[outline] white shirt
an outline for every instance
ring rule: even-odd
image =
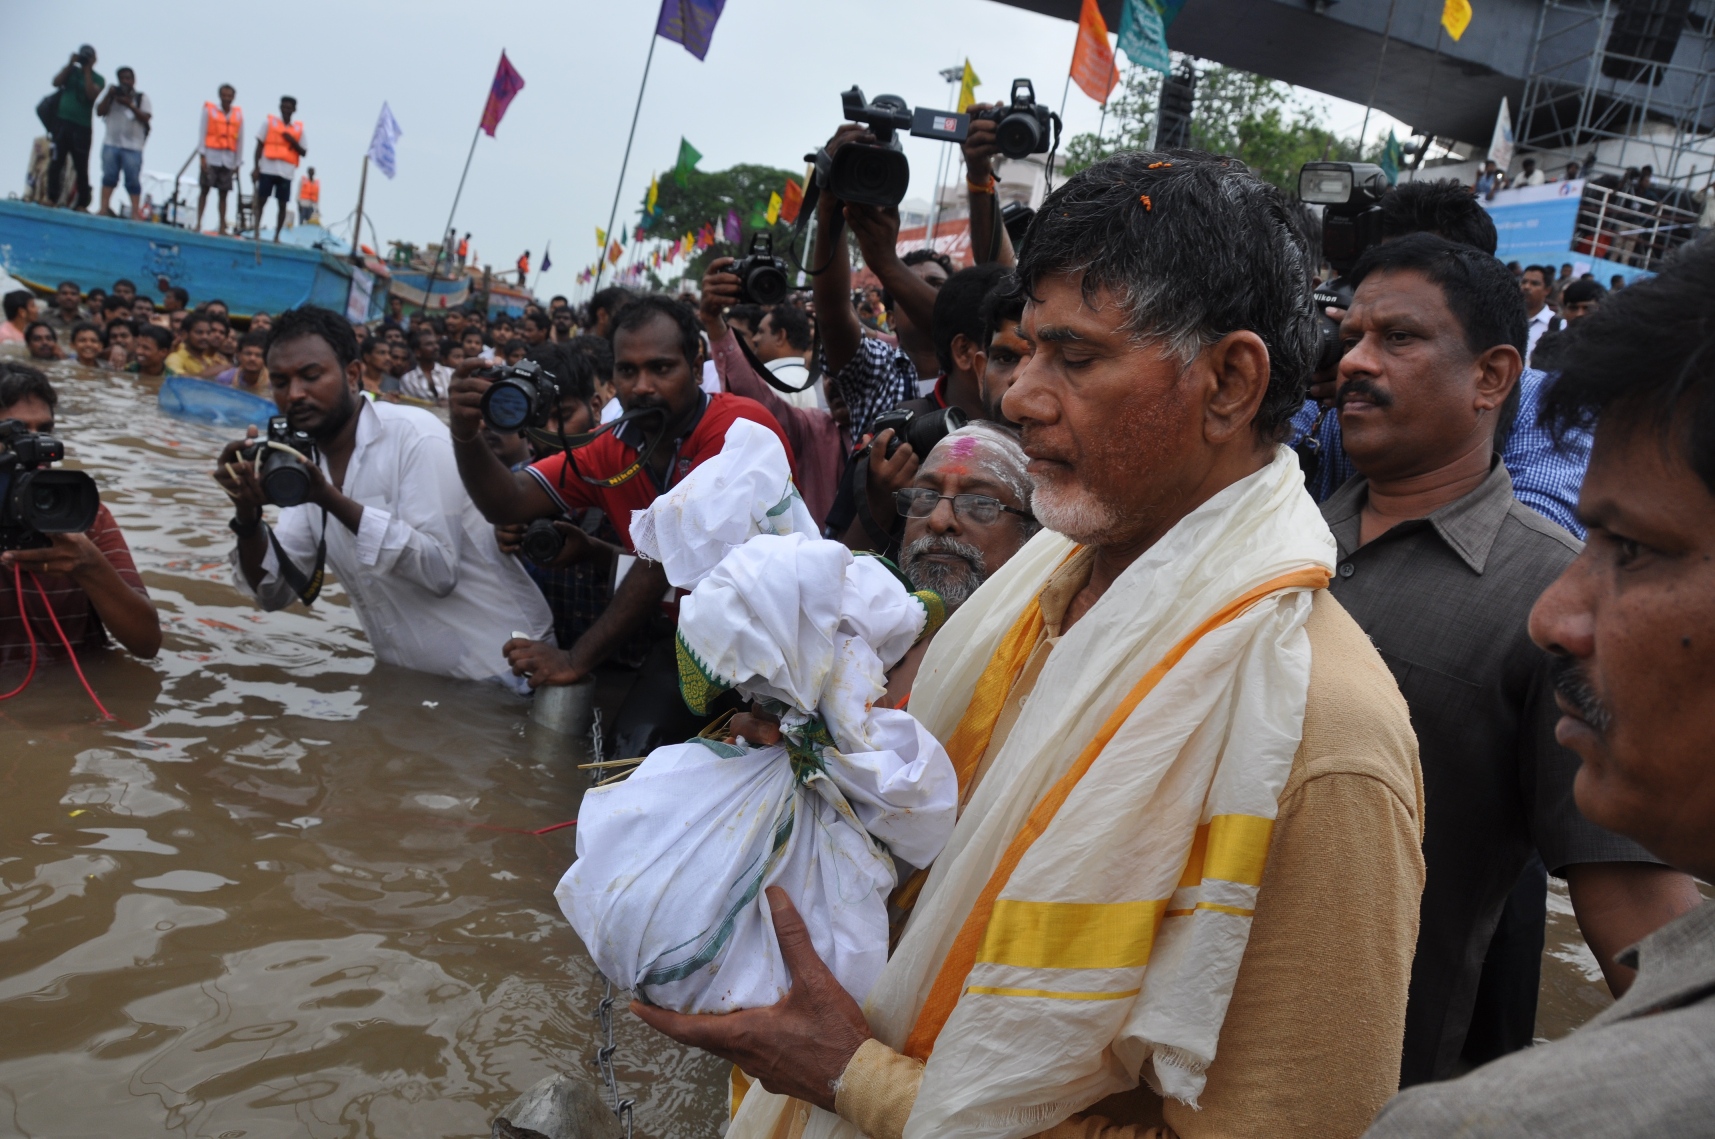
[[[420,365],[407,372],[400,380],[402,393],[411,397],[440,404],[446,402],[453,375],[451,367],[436,363],[431,372],[426,376]]]
[[[1520,186],[1540,186],[1545,184],[1546,176],[1540,168],[1527,174],[1521,173],[1514,185]]]
[[[108,113],[102,117],[105,127],[104,144],[120,149],[143,151],[148,132],[131,108],[124,106],[116,98],[110,103]],[[143,114],[152,114],[152,105],[147,95],[134,89],[134,101]]]
[[[1545,304],[1541,310],[1533,317],[1529,318],[1527,329],[1527,351],[1525,355],[1525,364],[1529,367],[1532,354],[1542,336],[1548,329],[1556,314]]]
[[[516,630],[545,641],[552,638],[552,617],[545,599],[516,559],[501,554],[493,532],[460,483],[448,427],[426,410],[361,400],[354,450],[347,467],[344,494],[365,507],[356,534],[331,516],[326,521],[327,568],[342,584],[380,662],[463,679],[498,679],[517,688],[500,648]],[[272,531],[289,558],[306,576],[312,573],[325,512],[307,504],[281,510]],[[270,610],[284,608],[297,598],[281,575],[272,542],[263,560],[264,578],[256,590],[248,588],[235,549],[230,557],[236,584]],[[326,473],[325,456],[317,462]]]
[[[787,386],[801,387],[808,378],[808,367],[799,357],[784,356],[767,362],[765,366],[774,377]],[[794,393],[775,392],[783,401],[797,408],[809,410],[825,408],[817,385]]]

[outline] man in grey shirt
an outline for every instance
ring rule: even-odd
[[[1706,880],[1715,879],[1715,623],[1715,336],[1708,319],[1709,296],[1715,295],[1715,243],[1688,246],[1657,277],[1628,288],[1568,331],[1555,363],[1563,370],[1544,407],[1559,429],[1596,426],[1594,450],[1578,508],[1589,535],[1581,554],[1539,598],[1530,619],[1531,637],[1553,655],[1559,739],[1582,759],[1574,788],[1577,806],[1591,821],[1633,838],[1661,859]],[[1704,903],[1618,956],[1638,973],[1624,997],[1567,1039],[1504,1057],[1457,1081],[1414,1088],[1393,1099],[1368,1132],[1369,1139],[1599,1135],[1605,1138],[1715,1135],[1715,905]]]
[[[1483,961],[1506,899],[1532,852],[1567,883],[1580,924],[1616,995],[1630,982],[1630,971],[1613,960],[1622,948],[1698,903],[1696,889],[1683,874],[1658,864],[1641,846],[1587,822],[1571,799],[1577,757],[1556,742],[1549,659],[1529,641],[1526,618],[1536,597],[1573,561],[1580,547],[1574,536],[1518,502],[1497,448],[1496,424],[1510,419],[1525,333],[1524,307],[1509,273],[1493,256],[1434,235],[1417,233],[1380,245],[1364,256],[1348,276],[1358,291],[1341,327],[1345,343],[1336,397],[1345,449],[1360,472],[1322,505],[1340,553],[1331,590],[1378,647],[1407,701],[1419,742],[1426,799],[1425,884],[1407,1015],[1401,1081],[1405,1086],[1454,1075],[1464,1050]]]

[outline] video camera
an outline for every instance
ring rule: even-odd
[[[910,168],[897,133],[905,130],[913,136],[960,143],[967,139],[969,115],[920,107],[913,110],[900,96],[882,95],[870,102],[856,85],[841,95],[844,118],[868,125],[877,142],[873,144],[849,142],[830,155],[825,148],[814,156],[819,186],[838,199],[849,203],[886,207],[897,206],[907,192]]]
[[[516,364],[479,373],[494,378],[491,386],[483,393],[480,404],[481,415],[489,425],[502,432],[517,432],[529,427],[544,427],[560,403],[560,388],[554,377],[535,361],[523,360]]]
[[[1032,154],[1047,153],[1050,149],[1050,130],[1057,117],[1047,107],[1036,102],[1032,82],[1028,79],[1015,79],[1012,84],[1010,103],[973,114],[971,118],[996,122],[996,141],[1002,154],[1009,158],[1020,159]]]
[[[40,469],[64,458],[64,444],[56,437],[29,431],[22,422],[10,419],[0,421],[0,503],[0,551],[49,547],[49,533],[83,533],[94,525],[99,508],[99,494],[93,479],[84,472]]]
[[[313,438],[306,432],[292,428],[286,416],[273,416],[269,421],[266,436],[241,449],[240,455],[245,461],[259,463],[257,474],[265,502],[280,507],[298,506],[308,501],[314,484],[305,466],[316,462],[316,450]]]
[[[1368,163],[1311,162],[1300,168],[1299,197],[1303,203],[1323,205],[1322,240],[1323,258],[1339,276],[1317,288],[1314,294],[1319,332],[1316,373],[1337,366],[1343,353],[1338,324],[1324,312],[1327,307],[1350,308],[1353,289],[1342,279],[1365,251],[1382,239],[1382,211],[1378,203],[1390,186],[1381,167]]]
[[[740,278],[740,301],[770,307],[785,301],[789,291],[786,261],[773,255],[773,235],[765,231],[753,234],[748,254],[729,269]]]

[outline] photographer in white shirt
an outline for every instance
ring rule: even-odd
[[[234,580],[269,610],[315,599],[323,565],[341,580],[380,662],[459,678],[496,679],[518,687],[500,648],[516,630],[544,639],[551,635],[551,614],[541,594],[515,559],[501,555],[491,529],[470,500],[459,479],[447,427],[428,411],[362,399],[358,345],[349,323],[331,311],[306,305],[275,320],[265,352],[273,398],[291,428],[313,439],[315,462],[304,466],[309,482],[308,502],[282,509],[272,529],[262,520],[265,497],[257,469],[268,448],[246,459],[257,432],[224,448],[214,478],[235,502]]]

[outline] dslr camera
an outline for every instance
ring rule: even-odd
[[[87,64],[92,63],[96,55],[95,49],[90,44],[82,44],[73,55],[74,60],[80,64]]]
[[[1298,196],[1303,203],[1323,205],[1322,234],[1323,258],[1341,276],[1316,288],[1314,295],[1319,333],[1316,368],[1317,373],[1337,365],[1343,353],[1338,325],[1323,311],[1330,306],[1350,308],[1353,290],[1342,278],[1365,251],[1380,241],[1382,212],[1378,203],[1390,186],[1379,165],[1364,163],[1312,162],[1301,167]]]
[[[907,192],[910,168],[897,132],[905,131],[917,137],[962,143],[968,134],[969,115],[920,107],[914,111],[899,95],[880,95],[871,103],[856,85],[841,95],[844,118],[867,125],[877,141],[873,144],[849,142],[830,155],[825,148],[814,155],[818,185],[844,202],[881,207],[897,206]]]
[[[509,433],[521,431],[528,427],[543,427],[558,406],[560,399],[559,387],[554,377],[535,361],[523,360],[516,364],[497,369],[489,369],[480,374],[492,377],[494,383],[482,394],[480,412],[485,421],[496,430]]]
[[[878,436],[883,430],[893,429],[894,435],[889,441],[885,455],[891,459],[901,443],[908,443],[919,460],[925,458],[933,447],[949,433],[966,425],[969,419],[964,411],[956,407],[948,407],[922,412],[904,408],[895,408],[876,417],[873,423],[873,433]]]
[[[766,231],[753,234],[748,254],[733,265],[729,271],[739,276],[741,289],[740,301],[770,307],[785,301],[789,291],[789,282],[786,262],[773,254],[772,234]]]
[[[539,566],[549,566],[557,559],[565,546],[566,538],[556,527],[553,519],[539,518],[529,524],[520,541],[520,554]]]
[[[973,114],[971,118],[996,122],[996,140],[1002,155],[1019,160],[1031,154],[1046,153],[1050,150],[1050,131],[1055,116],[1047,107],[1036,102],[1032,82],[1028,79],[1015,79],[1012,84],[1010,104],[1001,105]]]
[[[266,503],[280,507],[298,506],[308,501],[314,484],[305,466],[316,462],[316,450],[313,438],[306,432],[292,428],[285,416],[274,416],[269,419],[266,436],[243,448],[239,454],[246,461],[258,463],[258,479]]]
[[[64,458],[64,444],[56,437],[29,431],[19,420],[0,420],[0,514],[0,551],[49,547],[49,533],[81,533],[93,527],[99,508],[99,495],[93,479],[84,472],[41,469]]]

